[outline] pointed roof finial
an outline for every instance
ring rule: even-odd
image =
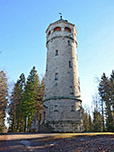
[[[62,18],[62,13],[59,13],[60,17],[61,20]]]

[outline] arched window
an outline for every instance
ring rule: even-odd
[[[69,68],[72,68],[72,64],[70,60],[69,63]]]
[[[74,112],[75,110],[74,105],[71,105],[71,112]]]
[[[61,31],[61,27],[55,27],[54,29],[54,33],[56,31]]]
[[[56,50],[55,55],[56,56],[58,56],[58,50]]]
[[[66,26],[64,30],[68,32],[71,32],[71,29],[67,27]]]
[[[58,80],[58,73],[55,73],[55,80]]]
[[[70,40],[68,40],[68,46],[72,45],[70,44]]]
[[[55,105],[54,109],[55,107],[54,112],[58,112],[58,105]]]

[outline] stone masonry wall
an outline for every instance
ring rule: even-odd
[[[46,75],[46,79],[45,98],[48,98],[54,96],[80,96],[78,71],[77,57],[76,44],[77,46],[76,37],[76,32],[75,27],[69,26],[70,25],[65,25],[62,23],[58,24],[57,26],[60,26],[62,31],[52,32],[55,27],[56,26],[54,24],[54,26],[50,27],[49,31],[51,31],[50,37],[49,35],[47,38],[47,58]],[[70,32],[64,31],[64,27],[68,26],[72,31],[72,33]],[[56,72],[58,75],[58,80],[55,80],[55,76]],[[58,50],[58,54],[56,57],[56,50]],[[69,67],[69,62],[71,62],[71,67]]]
[[[48,29],[46,30],[47,36],[47,40],[46,44],[47,48],[47,59],[46,70],[45,91],[44,107],[43,112],[43,118],[42,122],[50,127],[51,127],[54,132],[78,132],[83,130],[82,119],[82,103],[80,97],[80,86],[78,72],[77,49],[76,30],[75,25],[68,22],[64,20],[60,20],[56,22],[49,25]]]

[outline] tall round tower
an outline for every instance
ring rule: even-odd
[[[49,25],[46,31],[47,37],[46,45],[47,49],[47,60],[46,69],[45,90],[45,95],[43,113],[43,123],[47,125],[51,130],[53,132],[79,132],[83,130],[82,117],[82,102],[80,98],[80,85],[78,73],[77,44],[76,35],[77,33],[76,28],[74,24],[70,23],[66,20],[63,20],[61,15],[60,20],[59,20]]]

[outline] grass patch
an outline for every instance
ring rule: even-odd
[[[114,135],[114,133],[112,132],[97,132],[93,133],[60,133],[54,134],[56,135],[52,137],[53,139],[64,138],[69,138],[79,136],[92,136],[105,135]]]
[[[72,138],[82,136],[101,136],[105,135],[103,136],[107,135],[106,136],[110,135],[114,135],[114,133],[112,132],[97,132],[95,133],[55,133],[39,134],[40,133],[36,134],[18,134],[12,135],[14,134],[10,135],[6,134],[7,135],[0,135],[0,140],[20,140],[24,139],[22,140],[29,139],[33,139],[46,140],[44,141],[48,140],[59,139]]]

